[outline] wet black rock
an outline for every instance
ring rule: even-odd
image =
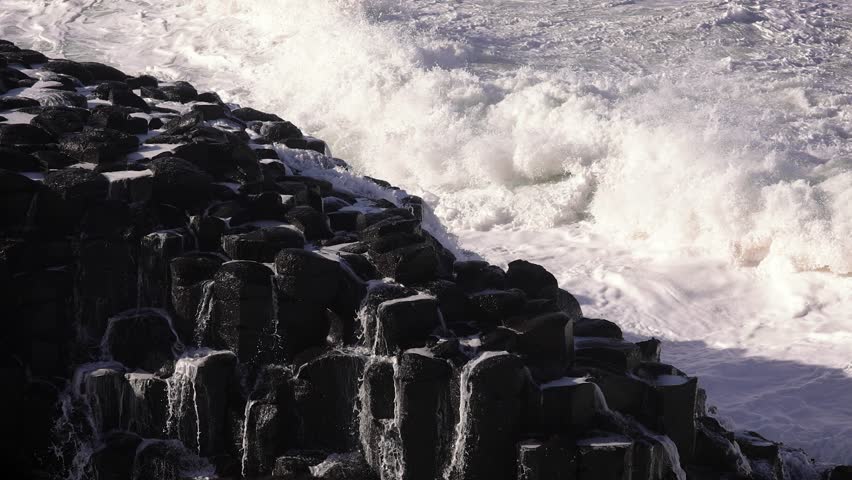
[[[18,49],[20,50],[0,52],[0,57],[6,60],[9,64],[18,63],[22,64],[25,66],[32,66],[36,64],[44,63],[48,61],[47,57],[42,54],[42,53],[27,49]]]
[[[46,107],[36,116],[30,122],[31,125],[38,127],[57,137],[66,133],[77,132],[81,131],[85,127],[90,115],[89,110],[73,107]]]
[[[746,478],[752,474],[750,464],[743,454],[732,433],[725,430],[717,420],[711,417],[699,417],[696,422],[696,454],[693,460],[695,464],[712,468],[717,473],[729,473]]]
[[[212,316],[212,326],[219,345],[235,353],[242,362],[252,362],[268,345],[269,337],[276,320],[274,316],[272,271],[263,264],[250,261],[238,260],[224,263],[214,277]]]
[[[158,82],[156,78],[148,75],[140,75],[142,76],[126,78],[128,79],[124,80],[131,89],[138,89],[142,87],[152,87],[156,88],[158,86]]]
[[[113,162],[123,159],[127,154],[135,151],[139,146],[139,140],[134,136],[115,130],[103,128],[91,128],[78,133],[64,135],[60,140],[59,147],[65,153],[81,162],[86,162],[99,164]]]
[[[392,355],[409,348],[423,346],[428,336],[439,331],[442,327],[440,314],[436,298],[422,295],[408,297],[386,301],[378,305],[375,330],[367,338],[367,345],[371,347],[373,352],[380,355]]]
[[[92,78],[92,81],[124,81],[128,76],[116,68],[99,63],[93,62],[82,62],[80,65],[87,71]]]
[[[165,157],[151,161],[148,166],[154,174],[153,180],[152,195],[154,199],[160,202],[174,205],[190,209],[198,208],[208,203],[211,193],[211,186],[213,179],[207,174],[188,161],[173,157]]]
[[[462,438],[456,438],[449,469],[449,479],[474,479],[487,478],[496,480],[513,478],[516,470],[515,442],[521,429],[527,403],[529,384],[522,361],[514,355],[502,353],[485,353],[465,366],[460,379],[463,402],[462,427],[456,431]],[[492,400],[500,397],[500,401]]]
[[[301,138],[303,135],[300,129],[291,123],[284,121],[273,121],[275,122],[264,123],[261,128],[260,134],[269,140],[275,142],[282,142],[285,140],[292,138]]]
[[[279,251],[286,248],[303,248],[305,241],[304,237],[298,230],[285,226],[264,228],[241,234],[227,235],[222,238],[222,249],[234,260],[251,260],[264,263],[274,262]]]
[[[151,109],[145,100],[128,90],[123,90],[115,88],[112,88],[109,93],[108,99],[113,105],[117,105],[135,108],[148,113]]]
[[[45,130],[36,126],[24,124],[9,124],[7,125],[0,125],[0,145],[11,146],[21,145],[25,146],[36,145],[43,145],[55,142],[56,137]]]
[[[17,96],[15,97],[0,97],[0,111],[17,109],[31,107],[37,107],[40,105],[38,101],[30,98]]]
[[[212,176],[218,181],[233,182],[244,184],[262,181],[262,174],[257,158],[252,149],[245,145],[224,143],[192,143],[190,144],[182,145],[173,150],[173,155],[188,161],[192,163]]]
[[[254,109],[252,108],[244,107],[235,109],[231,113],[234,117],[247,122],[252,121],[275,122],[283,122],[283,119],[278,116],[278,115],[266,113]]]
[[[460,287],[469,292],[474,292],[491,289],[506,289],[506,275],[504,271],[498,267],[489,264],[483,261],[458,261],[453,266],[454,272],[456,276],[456,282]]]
[[[109,100],[111,92],[114,90],[126,92],[131,92],[131,88],[125,81],[106,81],[98,84],[92,91],[93,95],[97,98],[103,100]]]
[[[45,177],[44,185],[60,197],[74,213],[81,216],[85,209],[106,199],[108,195],[109,181],[101,174],[83,169],[66,169],[60,171],[52,172]]]
[[[624,338],[622,332],[618,325],[610,321],[602,319],[596,319],[582,318],[575,321],[574,330],[574,335],[580,337],[602,337],[618,339]]]
[[[71,107],[86,108],[88,104],[86,97],[78,93],[67,91],[58,91],[45,95],[38,100],[42,106],[66,106]]]
[[[301,205],[289,209],[286,214],[286,219],[297,228],[303,232],[306,240],[317,240],[329,238],[333,236],[327,216],[311,207],[306,205]]]
[[[382,275],[395,278],[400,282],[405,284],[431,281],[436,278],[438,259],[434,248],[426,243],[417,243],[398,248],[382,253],[373,256],[376,267]]]
[[[164,95],[164,99],[177,102],[184,103],[196,100],[198,93],[196,89],[189,83],[182,81],[178,81],[172,85],[159,87],[159,91]]]
[[[550,440],[529,439],[519,442],[517,448],[517,480],[573,480],[576,476],[576,446],[572,443],[558,437]]]
[[[0,168],[18,172],[33,172],[46,171],[47,169],[45,164],[41,162],[38,158],[34,156],[9,147],[0,146]]]
[[[104,337],[104,347],[109,356],[131,369],[140,369],[150,372],[157,372],[165,363],[174,358],[175,353],[179,347],[177,335],[172,327],[170,319],[159,312],[154,310],[129,311],[110,318],[108,327]]]
[[[399,411],[396,418],[398,423],[402,460],[405,466],[404,474],[401,478],[408,480],[428,480],[441,477],[448,459],[452,453],[454,428],[457,412],[453,410],[451,382],[453,371],[450,363],[440,358],[436,358],[428,351],[417,349],[407,351],[400,355],[398,371],[396,376]]]
[[[296,376],[298,381],[295,387],[297,409],[301,420],[300,435],[300,444],[305,448],[327,449],[329,451],[347,451],[357,446],[358,436],[354,406],[357,399],[360,379],[365,365],[365,359],[355,354],[339,353],[330,353],[319,357],[301,366]]]
[[[192,106],[191,110],[196,111],[201,113],[202,117],[205,121],[210,121],[225,118],[229,112],[227,108],[220,104],[207,104],[199,103]]]
[[[95,80],[94,76],[84,64],[68,60],[57,59],[47,62],[43,67],[44,69],[49,71],[74,77],[84,84],[91,84]]]
[[[523,290],[530,298],[541,298],[540,292],[548,288],[558,287],[558,283],[555,277],[542,266],[522,260],[516,260],[509,263],[506,273],[506,285],[511,288],[517,288]]]

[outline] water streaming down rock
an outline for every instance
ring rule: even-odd
[[[190,352],[176,361],[174,373],[168,380],[168,408],[167,433],[183,442],[202,456],[214,455],[225,451],[225,413],[229,391],[235,378],[237,362],[236,356],[231,351],[216,351],[203,349]]]
[[[450,462],[444,472],[444,478],[448,480],[471,479],[484,474],[491,478],[509,478],[514,470],[514,443],[511,439],[520,425],[523,392],[528,376],[519,358],[507,352],[482,352],[463,368],[460,378],[460,398],[458,419]],[[489,403],[490,395],[498,395],[504,400],[498,404]]]
[[[212,280],[203,281],[202,288],[202,295],[195,318],[195,328],[193,337],[195,341],[196,347],[200,348],[207,345],[206,340],[212,311],[214,284]]]
[[[95,362],[81,365],[77,367],[69,384],[59,397],[60,413],[51,432],[54,439],[51,452],[60,461],[59,475],[70,480],[84,480],[92,473],[92,466],[90,460],[100,442],[101,433],[98,419],[101,415],[97,406],[93,407],[90,396],[84,387],[85,382],[89,375],[102,369],[122,368],[117,362]]]

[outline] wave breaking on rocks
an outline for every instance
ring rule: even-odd
[[[697,379],[660,360],[660,341],[627,342],[616,322],[584,317],[579,304],[543,267],[519,259],[505,270],[459,251],[423,200],[376,178],[354,176],[323,142],[277,115],[223,102],[215,92],[199,92],[187,82],[164,83],[150,76],[130,76],[107,65],[54,59],[0,40],[0,193],[4,205],[0,228],[0,294],[9,324],[3,345],[4,373],[10,387],[4,396],[3,431],[16,442],[7,451],[6,473],[29,478],[165,480],[191,478],[375,479],[387,480],[540,479],[849,478],[849,467],[820,468],[804,454],[750,432],[730,431],[713,417]]]

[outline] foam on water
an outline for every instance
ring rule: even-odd
[[[77,1],[58,3],[13,1],[4,15],[2,34],[18,41],[34,30],[42,33],[33,46],[70,57],[94,57],[168,77],[189,77],[205,87],[218,87],[231,99],[279,111],[327,141],[360,169],[436,195],[438,214],[456,228],[549,227],[588,218],[614,236],[670,246],[690,245],[750,265],[777,256],[792,259],[798,268],[852,272],[852,213],[847,207],[852,194],[848,121],[852,112],[848,75],[839,54],[846,47],[849,10],[808,1],[739,2],[725,4],[697,1],[684,5],[659,0],[617,7],[589,1],[570,6],[540,2],[448,5],[444,2],[332,1],[189,1],[153,5],[126,0],[105,4]],[[131,61],[124,52],[141,52]],[[644,52],[636,44],[650,44]]]

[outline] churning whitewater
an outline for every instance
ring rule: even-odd
[[[100,61],[166,79],[183,79],[223,94],[224,100],[274,111],[330,143],[333,151],[363,173],[381,177],[427,199],[462,246],[499,265],[520,257],[545,265],[568,290],[577,293],[586,315],[609,317],[633,336],[664,338],[664,359],[700,376],[720,417],[802,448],[824,461],[852,461],[852,140],[852,3],[808,0],[570,0],[478,0],[449,2],[441,0],[109,0],[4,0],[0,18],[0,36],[57,57]]]

